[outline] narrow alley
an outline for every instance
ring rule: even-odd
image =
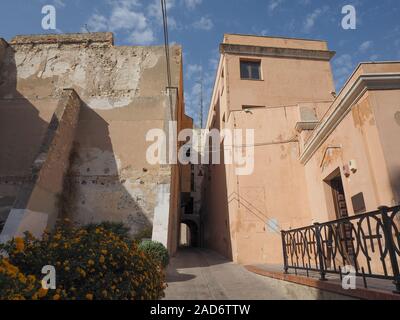
[[[254,274],[246,270],[243,266],[232,263],[214,252],[209,250],[192,248],[184,248],[177,253],[176,257],[172,258],[167,271],[167,278],[168,286],[165,299],[170,300],[281,300],[300,299],[305,300],[350,299],[350,298],[330,293],[325,293],[315,289],[272,279]]]

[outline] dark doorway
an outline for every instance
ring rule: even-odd
[[[197,223],[193,221],[187,220],[183,221],[182,221],[180,229],[180,246],[191,247],[199,247],[199,235]]]
[[[340,175],[334,178],[330,181],[330,185],[332,189],[333,198],[335,207],[336,215],[337,219],[345,218],[349,216],[347,207],[345,194],[342,179]]]
[[[354,245],[354,241],[353,228],[351,223],[345,220],[337,224],[336,236],[339,241],[338,245],[343,257],[349,265],[356,266],[355,254]],[[349,217],[348,206],[347,208],[346,197],[340,170],[338,170],[334,176],[327,182],[330,186],[332,191],[333,200],[337,219],[344,219]],[[328,252],[328,256],[330,256],[330,252]],[[331,238],[333,235],[330,235]],[[334,239],[330,239],[331,241]]]

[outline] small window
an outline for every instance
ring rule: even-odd
[[[360,193],[352,197],[352,201],[353,209],[355,214],[361,214],[366,212],[366,207],[363,193]]]
[[[257,80],[261,80],[261,69],[260,71],[261,62],[259,61],[250,61],[242,60],[244,61],[240,61],[240,67],[241,79]]]

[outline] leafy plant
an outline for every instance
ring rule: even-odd
[[[150,256],[165,269],[168,266],[169,262],[169,255],[168,251],[163,244],[160,243],[155,241],[147,240],[145,240],[140,243],[139,248],[141,251]]]

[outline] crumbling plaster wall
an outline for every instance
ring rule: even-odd
[[[75,137],[76,129],[78,122],[81,102],[79,98],[73,90],[66,90],[64,91],[49,125],[38,153],[31,167],[30,177],[24,182],[19,190],[17,196],[0,237],[0,241],[5,241],[16,236],[22,236],[26,231],[30,231],[34,236],[38,237],[42,235],[46,228],[51,229],[54,225],[61,212],[61,202],[65,177],[69,167],[69,160],[71,151]]]
[[[171,167],[150,166],[146,160],[146,149],[150,144],[146,142],[145,135],[150,129],[167,127],[169,118],[169,108],[166,90],[166,63],[163,47],[115,47],[111,33],[102,34],[25,37],[17,37],[10,42],[14,52],[14,59],[18,77],[15,85],[8,83],[0,88],[0,93],[4,93],[9,100],[21,95],[33,101],[59,98],[63,88],[73,88],[82,100],[82,106],[70,171],[70,196],[66,201],[66,207],[70,216],[80,223],[86,223],[104,221],[122,221],[128,224],[135,233],[152,226],[154,210],[162,196],[158,193],[168,190],[171,183]],[[181,48],[174,45],[171,49],[172,85],[181,88]],[[3,68],[2,78],[7,78],[13,67]],[[37,109],[41,114],[41,104],[36,104]],[[161,185],[168,186],[164,188],[157,187]]]

